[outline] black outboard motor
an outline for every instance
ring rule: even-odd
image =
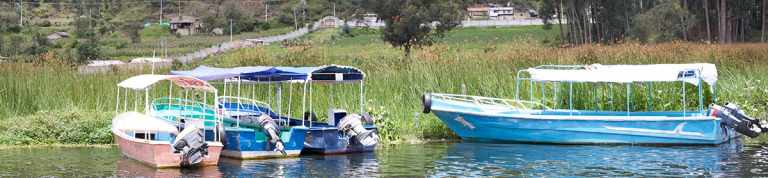
[[[256,118],[257,123],[263,128],[264,132],[269,138],[269,142],[274,146],[274,150],[272,151],[277,151],[281,152],[284,156],[288,154],[285,151],[284,145],[282,141],[279,136],[279,128],[275,121],[272,118],[266,114],[262,114],[257,117]]]
[[[180,133],[178,135],[174,141],[173,146],[175,153],[181,153],[182,161],[180,165],[184,167],[196,165],[203,161],[204,156],[208,154],[208,146],[204,139],[203,132],[201,129],[194,127],[187,127]]]
[[[368,121],[372,120],[370,116],[366,114],[362,115],[354,114],[349,114],[342,118],[337,125],[338,130],[348,135],[353,137],[353,138],[364,146],[368,147],[369,146],[375,146],[378,142],[379,138],[377,134],[372,130],[368,130],[363,127],[362,122],[363,119]]]
[[[734,129],[738,132],[744,135],[748,136],[752,138],[759,136],[761,134],[768,132],[767,124],[751,117],[747,116],[744,112],[739,109],[738,105],[731,103],[726,103],[725,107],[714,104],[711,107],[710,115],[716,117],[721,118],[723,124]]]

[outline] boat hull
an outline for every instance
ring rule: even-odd
[[[308,129],[305,127],[295,126],[283,131],[280,136],[283,142],[286,154],[284,155],[280,152],[274,150],[261,130],[246,128],[225,128],[224,143],[224,149],[221,156],[239,159],[264,159],[284,157],[294,157],[299,156],[304,146],[305,135]]]
[[[435,115],[460,137],[467,140],[539,143],[570,144],[645,144],[684,145],[688,144],[699,145],[713,145],[722,143],[740,135],[731,129],[720,127],[720,119],[702,120],[671,119],[667,120],[603,120],[575,119],[571,120],[543,119],[537,119],[503,116],[496,116],[444,111],[434,111]]]
[[[375,150],[376,145],[368,146],[363,145],[354,139],[339,132],[336,127],[328,126],[315,126],[309,128],[305,141],[304,151],[308,153],[323,154],[344,154],[348,153],[371,152]],[[370,126],[366,126],[366,130],[372,130],[378,134],[376,127]]]
[[[151,141],[136,139],[125,138],[117,134],[112,133],[122,154],[127,157],[148,165],[159,168],[181,167],[181,154],[175,153],[170,143],[157,143],[160,141]],[[199,165],[202,166],[217,165],[223,146],[220,142],[206,142],[208,145],[208,155],[205,156],[203,160]]]

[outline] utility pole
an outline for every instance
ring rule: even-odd
[[[298,26],[296,14],[296,7],[293,7],[293,14],[294,20],[295,30],[298,29]]]
[[[18,25],[23,27],[23,4],[22,0],[19,0],[18,4],[20,17],[19,23],[20,24]]]
[[[233,35],[232,37],[233,31],[233,19],[229,19],[230,21],[230,42],[234,41],[233,40]]]
[[[268,22],[269,20],[269,16],[268,12],[269,14],[268,8],[269,10],[269,0],[264,0],[265,8],[265,22]]]

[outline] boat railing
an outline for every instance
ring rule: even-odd
[[[152,99],[151,105],[152,103],[152,108],[156,110],[161,108],[159,107],[164,106],[173,106],[171,105],[180,106],[191,106],[197,108],[202,108],[209,107],[213,108],[210,105],[197,101],[186,99],[181,98],[177,98],[161,97],[162,98],[157,98],[153,100]]]
[[[468,102],[476,104],[483,105],[502,106],[511,108],[517,110],[530,110],[534,109],[539,108],[543,110],[551,110],[551,108],[541,103],[533,101],[519,100],[507,99],[497,98],[478,96],[465,95],[451,94],[438,94],[434,93],[436,94],[431,94],[432,97],[436,97],[444,100],[448,100],[464,102]]]

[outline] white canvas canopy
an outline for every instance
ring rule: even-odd
[[[123,81],[118,84],[119,87],[131,89],[136,90],[144,90],[158,82],[165,80],[168,80],[180,87],[187,89],[193,89],[210,92],[216,92],[216,88],[212,86],[208,83],[202,80],[193,77],[176,75],[163,75],[143,74],[145,75],[140,75],[129,78]]]
[[[550,67],[544,66],[526,69],[530,75],[530,79],[536,81],[561,81],[584,82],[610,82],[621,83],[644,82],[662,82],[683,81],[695,85],[699,85],[699,79],[713,87],[717,80],[717,71],[714,64],[702,63],[696,63],[692,64],[664,64],[642,65],[603,65],[597,64],[582,66],[560,66]]]

